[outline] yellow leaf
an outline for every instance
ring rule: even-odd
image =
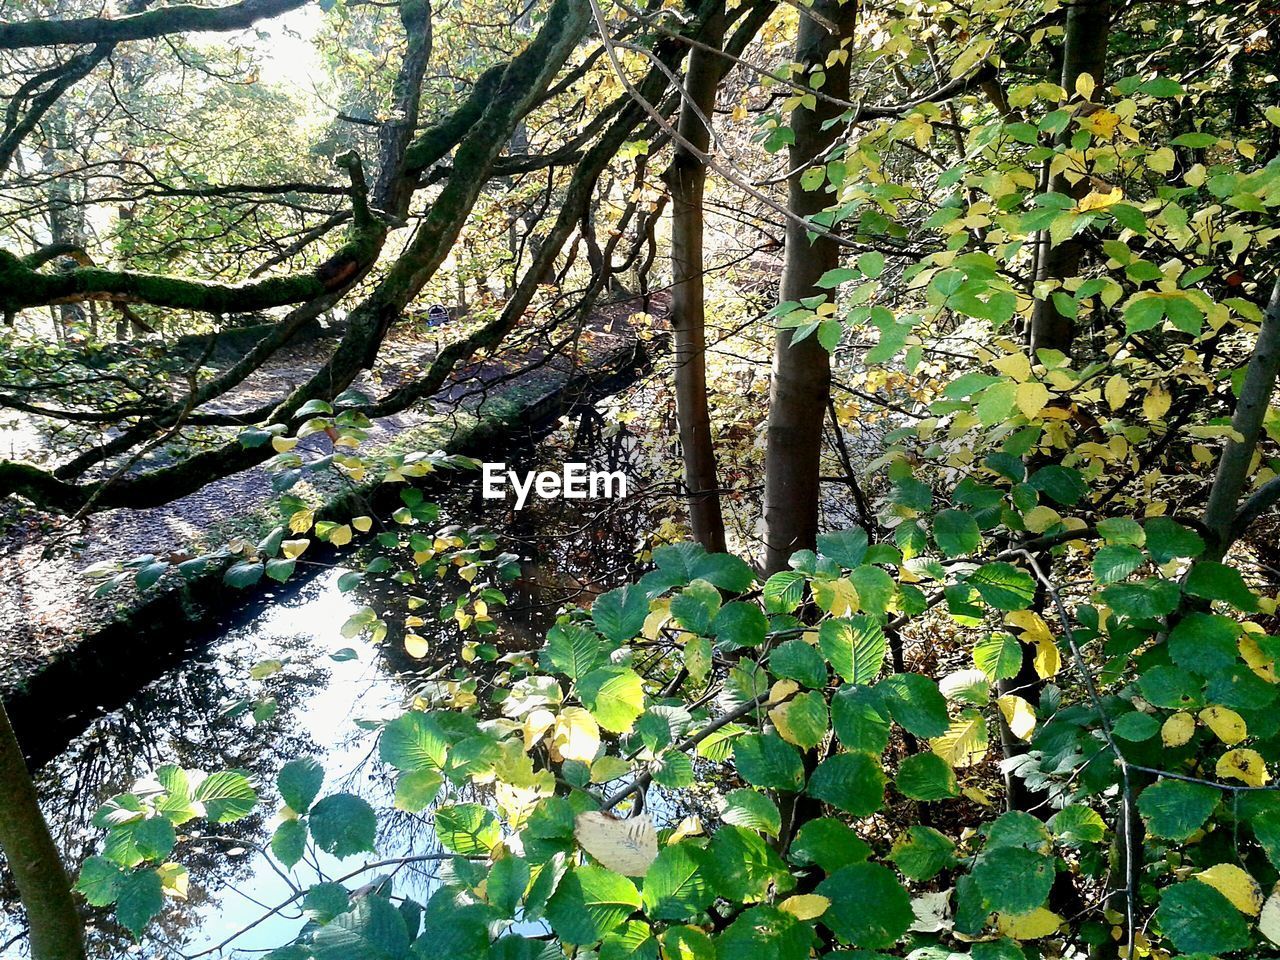
[[[973,786],[962,788],[961,794],[973,802],[985,807],[993,807],[993,802],[991,796],[980,788]]]
[[[370,530],[373,522],[371,517],[365,516],[355,517],[351,522],[353,527],[358,531],[364,533]]]
[[[1036,725],[1036,718],[1034,710],[1029,703],[1022,697],[1010,694],[999,697],[997,701],[1000,710],[1011,733],[1020,740],[1028,740]]]
[[[346,524],[341,524],[330,531],[328,538],[328,542],[335,546],[341,547],[351,542],[353,536],[353,532],[350,526]]]
[[[1104,396],[1110,408],[1116,410],[1123,406],[1131,392],[1129,384],[1124,378],[1117,374],[1111,377],[1107,382],[1104,389]]]
[[[788,698],[799,690],[799,686],[795,681],[783,679],[774,683],[770,691],[768,703],[775,704]]]
[[[1176,163],[1176,156],[1171,148],[1163,147],[1149,155],[1147,162],[1148,167],[1154,171],[1161,173],[1168,173],[1173,169]]]
[[[1096,190],[1092,191],[1079,201],[1078,209],[1081,213],[1093,210],[1104,209],[1121,202],[1125,199],[1123,191],[1120,187],[1116,187],[1104,193]]]
[[[1276,663],[1264,654],[1256,640],[1248,631],[1241,636],[1238,646],[1243,659],[1255,674],[1269,683],[1277,683],[1280,679],[1277,675]]]
[[[1261,887],[1253,877],[1239,866],[1227,863],[1221,863],[1194,874],[1194,878],[1216,889],[1225,897],[1241,912],[1250,916],[1257,916],[1262,908],[1263,898]]]
[[[1023,522],[1029,532],[1039,534],[1059,524],[1062,518],[1059,513],[1050,507],[1041,504],[1024,513]]]
[[[954,767],[961,768],[971,766],[979,762],[985,757],[988,747],[988,737],[986,721],[976,710],[966,710],[961,718],[952,722],[947,732],[941,736],[930,741],[930,749]]]
[[[1221,741],[1230,746],[1238,743],[1247,737],[1247,726],[1243,718],[1236,712],[1227,708],[1215,705],[1202,710],[1199,715],[1200,720],[1206,724]]]
[[[271,445],[276,452],[281,453],[290,451],[296,446],[298,442],[297,438],[277,436],[273,436],[271,440]]]
[[[1034,666],[1037,673],[1042,679],[1047,679],[1056,675],[1061,670],[1061,658],[1060,653],[1052,638],[1036,638],[1035,645]]]
[[[1090,100],[1097,84],[1090,73],[1085,72],[1078,75],[1075,82],[1075,90],[1078,95],[1085,100]]]
[[[189,873],[187,867],[175,862],[167,862],[155,870],[162,882],[162,887],[166,894],[178,900],[187,900],[189,891]]]
[[[1194,718],[1186,712],[1179,712],[1170,716],[1163,724],[1161,730],[1162,742],[1168,747],[1176,747],[1181,746],[1188,742],[1194,734],[1195,728]]]
[[[1018,940],[1029,940],[1041,938],[1055,934],[1064,921],[1062,917],[1043,906],[1027,913],[1015,915],[997,914],[997,927],[1000,933]]]
[[[1029,379],[1031,375],[1031,363],[1025,353],[1018,352],[1008,354],[993,360],[991,364],[994,368],[1014,381],[1020,383]]]
[[[597,723],[587,710],[579,707],[565,707],[557,718],[553,729],[551,749],[553,759],[564,760],[577,760],[590,765],[600,746],[600,732]]]
[[[282,541],[281,546],[282,555],[287,559],[291,560],[295,559],[299,556],[308,548],[310,541],[306,539],[293,539]]]
[[[790,897],[778,905],[779,909],[792,915],[803,921],[814,919],[823,915],[832,902],[826,897],[815,894],[803,894]]]
[[[531,711],[525,718],[522,729],[526,751],[532,748],[555,722],[555,715],[548,710],[542,708]]]
[[[1050,398],[1049,390],[1041,383],[1033,381],[1019,384],[1015,395],[1017,408],[1029,419],[1033,418],[1044,409]]]
[[[416,659],[420,659],[426,656],[429,651],[429,644],[426,639],[414,633],[406,633],[404,640],[404,645],[408,654]]]
[[[1161,420],[1168,411],[1171,405],[1171,394],[1160,385],[1153,385],[1143,401],[1143,412],[1147,420],[1152,422]]]
[[[1216,774],[1223,779],[1237,779],[1251,786],[1262,786],[1270,780],[1265,761],[1254,749],[1240,748],[1225,752],[1216,764]]]

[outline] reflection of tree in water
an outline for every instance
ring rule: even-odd
[[[305,637],[280,638],[280,656],[292,657],[290,665],[279,674],[260,683],[248,680],[248,670],[259,656],[250,638],[237,639],[160,677],[118,710],[96,720],[67,749],[40,770],[35,778],[51,829],[73,877],[86,857],[98,852],[102,832],[89,825],[98,806],[108,798],[129,791],[135,781],[167,762],[205,771],[244,768],[259,787],[272,784],[279,767],[292,758],[316,753],[316,747],[292,721],[300,704],[327,684],[328,672]],[[191,876],[190,900],[174,901],[157,922],[158,939],[178,943],[187,938],[197,910],[208,902],[211,892],[245,879],[251,872],[252,857],[226,857],[227,850],[238,843],[250,849],[267,841],[262,811],[242,821],[213,828],[226,840],[212,841],[190,836],[198,821],[179,829],[180,841],[171,857],[187,866]],[[110,911],[89,910],[86,914],[92,956],[112,956],[127,949],[133,941],[110,920]],[[225,708],[245,696],[273,695],[279,705],[276,715],[258,724],[246,713],[235,715]],[[0,923],[0,944],[18,932],[16,891],[6,871],[0,891],[6,906],[6,920]]]

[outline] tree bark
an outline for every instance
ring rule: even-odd
[[[20,748],[4,708],[0,703],[0,848],[13,875],[27,918],[32,960],[85,960],[82,924],[60,856],[39,806],[37,797]]]
[[[1221,456],[1204,515],[1204,524],[1214,536],[1214,542],[1208,545],[1208,559],[1221,560],[1240,531],[1236,522],[1238,508],[1280,371],[1280,280],[1276,280],[1254,350],[1250,359],[1232,420],[1232,428],[1242,439],[1228,441]]]
[[[830,391],[829,352],[812,336],[792,345],[792,330],[779,330],[775,338],[767,437],[764,515],[767,574],[786,568],[791,554],[798,550],[815,548],[818,525],[820,456],[825,412]],[[826,208],[830,198],[821,190],[807,191],[801,183],[801,173],[841,135],[843,126],[835,121],[843,108],[826,100],[818,100],[813,110],[798,106],[790,119],[795,138],[790,151],[789,209],[802,218]],[[835,241],[824,236],[812,240],[804,227],[789,219],[786,231],[785,258],[780,297],[786,302],[826,293],[815,285],[824,272],[837,266],[839,250]],[[829,54],[839,49],[841,40],[851,36],[858,12],[857,0],[816,0],[811,10],[837,25],[837,33],[829,33],[815,18],[801,14],[795,60],[807,67],[824,68]],[[849,99],[849,56],[827,66],[823,91],[836,99]]]
[[[1077,0],[1068,7],[1063,46],[1061,84],[1071,95],[1081,74],[1090,74],[1098,88],[1102,86],[1106,66],[1111,10],[1111,0]],[[1032,358],[1039,349],[1052,349],[1069,354],[1075,332],[1074,319],[1060,313],[1050,297],[1035,303],[1029,337]],[[1038,240],[1040,251],[1036,274],[1038,281],[1062,280],[1078,274],[1084,248],[1078,240],[1070,239],[1052,247],[1048,231],[1043,231]],[[1062,173],[1052,179],[1050,192],[1069,195],[1077,199],[1089,191],[1087,177],[1072,185]]]
[[[707,392],[705,353],[706,349],[703,242],[704,220],[703,202],[707,168],[700,156],[707,152],[712,134],[704,120],[711,120],[726,60],[699,46],[689,52],[684,95],[678,128],[687,145],[677,144],[668,176],[672,203],[672,237],[671,241],[673,358],[678,427],[683,458],[690,522],[694,538],[710,552],[724,552],[726,545]],[[707,19],[704,43],[719,48],[724,41],[725,21],[722,3]]]

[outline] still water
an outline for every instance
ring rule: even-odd
[[[439,851],[426,816],[391,811],[395,783],[377,756],[376,722],[400,714],[416,679],[457,666],[460,639],[450,624],[438,624],[426,661],[412,661],[393,643],[380,646],[341,635],[342,624],[363,605],[379,605],[378,585],[344,594],[338,587],[340,569],[326,569],[257,611],[191,644],[192,655],[139,688],[123,705],[94,717],[69,743],[56,745],[36,778],[47,817],[71,870],[98,850],[101,833],[88,824],[98,806],[165,762],[206,770],[243,768],[266,799],[251,818],[233,824],[206,827],[201,819],[179,828],[179,843],[171,857],[190,869],[190,891],[186,901],[170,899],[142,945],[134,944],[104,910],[87,914],[90,957],[255,956],[288,942],[305,921],[295,902],[283,907],[300,887],[349,875],[373,860],[362,855],[340,861],[323,854],[286,875],[262,854],[277,821],[271,807],[276,772],[290,759],[319,758],[327,773],[322,795],[343,790],[363,796],[380,812],[378,850],[381,857],[428,856]],[[644,492],[620,502],[534,501],[517,513],[509,503],[480,499],[478,476],[462,476],[440,496],[444,523],[483,524],[499,534],[500,548],[522,555],[524,577],[507,591],[512,600],[497,643],[528,650],[561,605],[614,586],[633,573],[637,531],[647,529]],[[625,469],[633,491],[643,491],[646,482],[624,437],[601,438],[598,419],[588,416],[507,460],[523,469],[557,469],[568,456],[601,469]],[[0,957],[24,957],[23,922],[12,887],[5,883],[0,921]],[[424,901],[431,891],[436,863],[426,860],[394,869],[396,893]],[[254,664],[274,659],[285,666],[261,681],[249,676]],[[242,704],[274,698],[275,714],[256,719]],[[345,881],[353,889],[388,873],[376,868]],[[437,608],[451,598],[444,587],[429,598]]]

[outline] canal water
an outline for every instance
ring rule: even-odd
[[[438,853],[428,817],[392,811],[393,776],[377,758],[377,723],[401,712],[416,681],[458,667],[461,639],[450,622],[434,625],[429,656],[416,662],[390,641],[381,646],[342,635],[342,626],[360,607],[378,605],[386,584],[344,592],[339,587],[341,568],[328,568],[203,637],[174,639],[190,651],[188,656],[139,688],[120,706],[91,716],[70,742],[39,745],[47,760],[35,776],[45,812],[71,871],[100,848],[101,831],[89,825],[97,806],[167,762],[205,770],[244,768],[267,799],[276,797],[275,774],[289,760],[314,756],[328,773],[321,795],[346,790],[364,797],[380,812],[378,855],[390,858]],[[517,513],[509,501],[481,499],[479,474],[459,474],[440,496],[441,524],[484,525],[498,534],[500,548],[521,555],[523,576],[506,590],[512,599],[496,644],[528,650],[565,602],[584,602],[634,575],[639,532],[649,528],[650,485],[625,434],[606,435],[594,410],[553,433],[507,457],[513,469],[558,469],[565,459],[628,473],[631,496],[623,501],[533,500]],[[360,856],[337,861],[324,855],[284,876],[263,853],[277,821],[268,799],[251,818],[234,824],[206,827],[201,819],[182,826],[172,858],[190,870],[189,896],[170,900],[141,945],[113,923],[109,910],[87,914],[91,958],[138,957],[256,956],[288,942],[306,920],[295,904],[276,911],[300,887],[340,877],[364,865]],[[0,958],[24,957],[22,916],[12,885],[0,887]],[[431,893],[436,863],[425,861],[395,869],[396,892],[423,901]],[[283,668],[265,679],[253,679],[250,669],[265,660],[279,660]],[[453,595],[437,585],[427,610],[444,605]],[[353,889],[387,872],[373,870],[349,882]],[[251,706],[268,698],[276,705],[255,717]]]

